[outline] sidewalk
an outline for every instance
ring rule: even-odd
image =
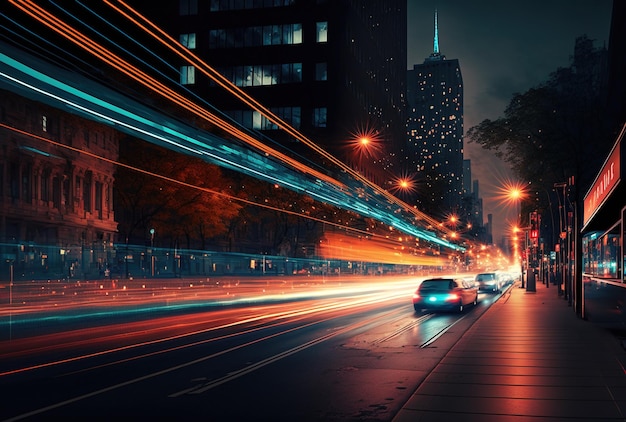
[[[418,421],[479,421],[483,422],[534,421],[626,421],[626,352],[616,337],[605,330],[577,317],[567,302],[558,296],[555,288],[537,283],[536,293],[527,292],[515,285],[465,333],[427,377],[395,417],[393,422]]]

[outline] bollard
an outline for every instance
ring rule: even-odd
[[[536,292],[536,274],[534,269],[529,269],[529,271],[527,271],[527,281],[526,286],[527,292]]]

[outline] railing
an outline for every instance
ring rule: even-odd
[[[380,263],[331,260],[320,258],[296,258],[272,255],[160,248],[145,246],[118,244],[81,245],[64,247],[29,244],[0,244],[0,253],[3,259],[0,263],[0,281],[18,280],[81,280],[167,278],[206,276],[239,275],[299,275],[303,274],[320,275],[335,275],[357,274],[372,275],[390,273],[405,274],[429,269],[421,266],[396,265]]]

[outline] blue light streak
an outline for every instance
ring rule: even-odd
[[[90,87],[90,92],[105,94],[100,86],[75,74],[69,74],[44,62],[35,60],[8,46],[0,43],[0,86],[25,96],[106,124],[134,136],[186,154],[200,156],[209,162],[238,171],[256,178],[280,185],[297,192],[305,192],[313,198],[385,223],[405,233],[453,250],[465,249],[414,225],[412,215],[395,215],[394,205],[386,200],[385,196],[357,180],[339,181],[335,184],[320,180],[291,167],[224,139],[184,124],[114,92],[109,92],[106,99],[98,97],[60,81],[67,80],[82,86]],[[345,190],[342,185],[353,185],[353,189]],[[38,71],[35,67],[46,70],[49,74]],[[20,58],[9,57],[9,53]]]

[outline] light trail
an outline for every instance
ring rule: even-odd
[[[233,125],[221,119],[131,64],[105,47],[33,2],[26,0],[10,0],[10,3],[46,27],[143,86],[247,144],[265,155],[261,160],[265,168],[251,170],[247,166],[244,170],[237,161],[218,158],[210,151],[210,147],[194,137],[183,137],[183,143],[171,143],[171,129],[163,126],[157,128],[144,118],[141,124],[164,133],[157,141],[190,153],[207,155],[213,161],[230,168],[234,168],[265,180],[271,179],[297,192],[305,192],[324,202],[379,220],[401,231],[419,238],[450,249],[464,251],[463,247],[438,237],[435,232],[416,227],[414,220],[408,221],[407,216],[400,217],[393,214],[398,211],[410,214],[418,221],[435,222],[432,218],[403,202],[385,190],[381,189],[304,137],[257,102],[230,83],[198,59],[172,39],[157,38],[154,31],[147,32],[173,51],[183,54],[197,66],[243,101],[264,113],[291,134],[335,165],[367,189],[367,197],[363,200],[352,193],[345,183],[317,171],[269,147]],[[278,160],[296,172],[315,178],[303,187],[293,181],[294,176],[277,180],[268,175],[275,171],[268,169],[268,157]],[[127,124],[128,112],[119,110],[115,111],[125,117],[121,120],[113,121],[99,114],[92,114],[91,118],[102,119],[117,126],[121,122]],[[152,132],[144,133],[135,127],[131,131],[139,132],[142,138],[157,139]],[[133,17],[132,21],[146,32],[148,28]],[[119,8],[115,8],[109,1],[105,3],[122,13]],[[62,87],[60,82],[56,80],[55,87]],[[132,10],[121,1],[120,5]],[[123,13],[127,19],[131,19],[130,15]],[[396,211],[388,208],[398,206]],[[237,158],[248,158],[244,155]]]
[[[0,372],[0,377],[11,375],[93,358],[156,344],[160,344],[216,331],[248,325],[265,321],[280,321],[269,326],[263,326],[238,332],[232,335],[227,335],[189,343],[179,347],[162,349],[158,354],[195,346],[223,339],[250,333],[262,329],[274,327],[299,320],[305,317],[315,316],[319,318],[323,314],[330,313],[354,311],[364,306],[378,305],[382,302],[406,298],[410,297],[406,291],[395,289],[380,291],[380,287],[369,287],[377,290],[369,293],[367,288],[342,289],[344,301],[335,301],[312,306],[309,301],[303,303],[295,302],[300,308],[293,309],[277,312],[259,314],[199,330],[194,330],[177,335],[159,338],[152,340],[133,343],[119,347],[107,349],[92,353]],[[42,350],[33,344],[38,338],[11,342],[9,345],[13,351],[0,353],[0,356],[6,357],[17,354],[21,355],[25,352],[30,354]],[[78,345],[85,345],[93,342],[93,340],[81,340],[68,343],[62,343],[58,335],[52,335],[55,339],[52,343],[45,346],[46,351],[72,348]],[[127,332],[122,335],[110,336],[104,339],[97,338],[98,342],[105,343],[114,339],[129,339]],[[334,314],[326,319],[317,319],[312,323],[307,325],[317,324],[338,317]],[[160,331],[175,324],[171,322],[164,326],[160,326],[151,330]],[[141,323],[140,329],[141,335],[146,335],[147,331]],[[153,355],[149,354],[130,359],[132,360]],[[190,325],[197,325],[195,317]],[[127,325],[128,330],[132,329],[134,325]],[[129,359],[115,362],[120,363]],[[180,318],[173,318],[175,321]]]
[[[145,17],[122,0],[118,0],[118,3],[128,10],[136,19],[115,6],[109,0],[103,0],[107,4],[169,49],[195,67],[219,85],[244,103],[260,113],[269,120],[309,147],[316,152],[365,185],[373,189],[375,193],[382,195],[393,204],[397,205],[417,217],[435,226],[440,222],[433,218],[404,202],[386,190],[382,189],[365,177],[326,151],[304,135],[299,132],[244,91],[233,84],[222,75],[197,56],[190,50],[186,48]],[[144,24],[138,21],[141,20]]]
[[[50,144],[60,148],[65,148],[77,153],[81,154],[122,167],[153,177],[183,186],[215,195],[234,201],[276,211],[340,228],[346,231],[355,232],[363,235],[376,237],[380,235],[350,227],[330,221],[310,216],[306,214],[275,207],[261,202],[256,202],[224,193],[219,191],[195,185],[136,167],[83,150],[42,137],[37,135],[5,124],[0,122],[0,128],[2,128],[36,140]],[[314,197],[315,193],[309,193]],[[4,75],[0,72],[0,77]]]

